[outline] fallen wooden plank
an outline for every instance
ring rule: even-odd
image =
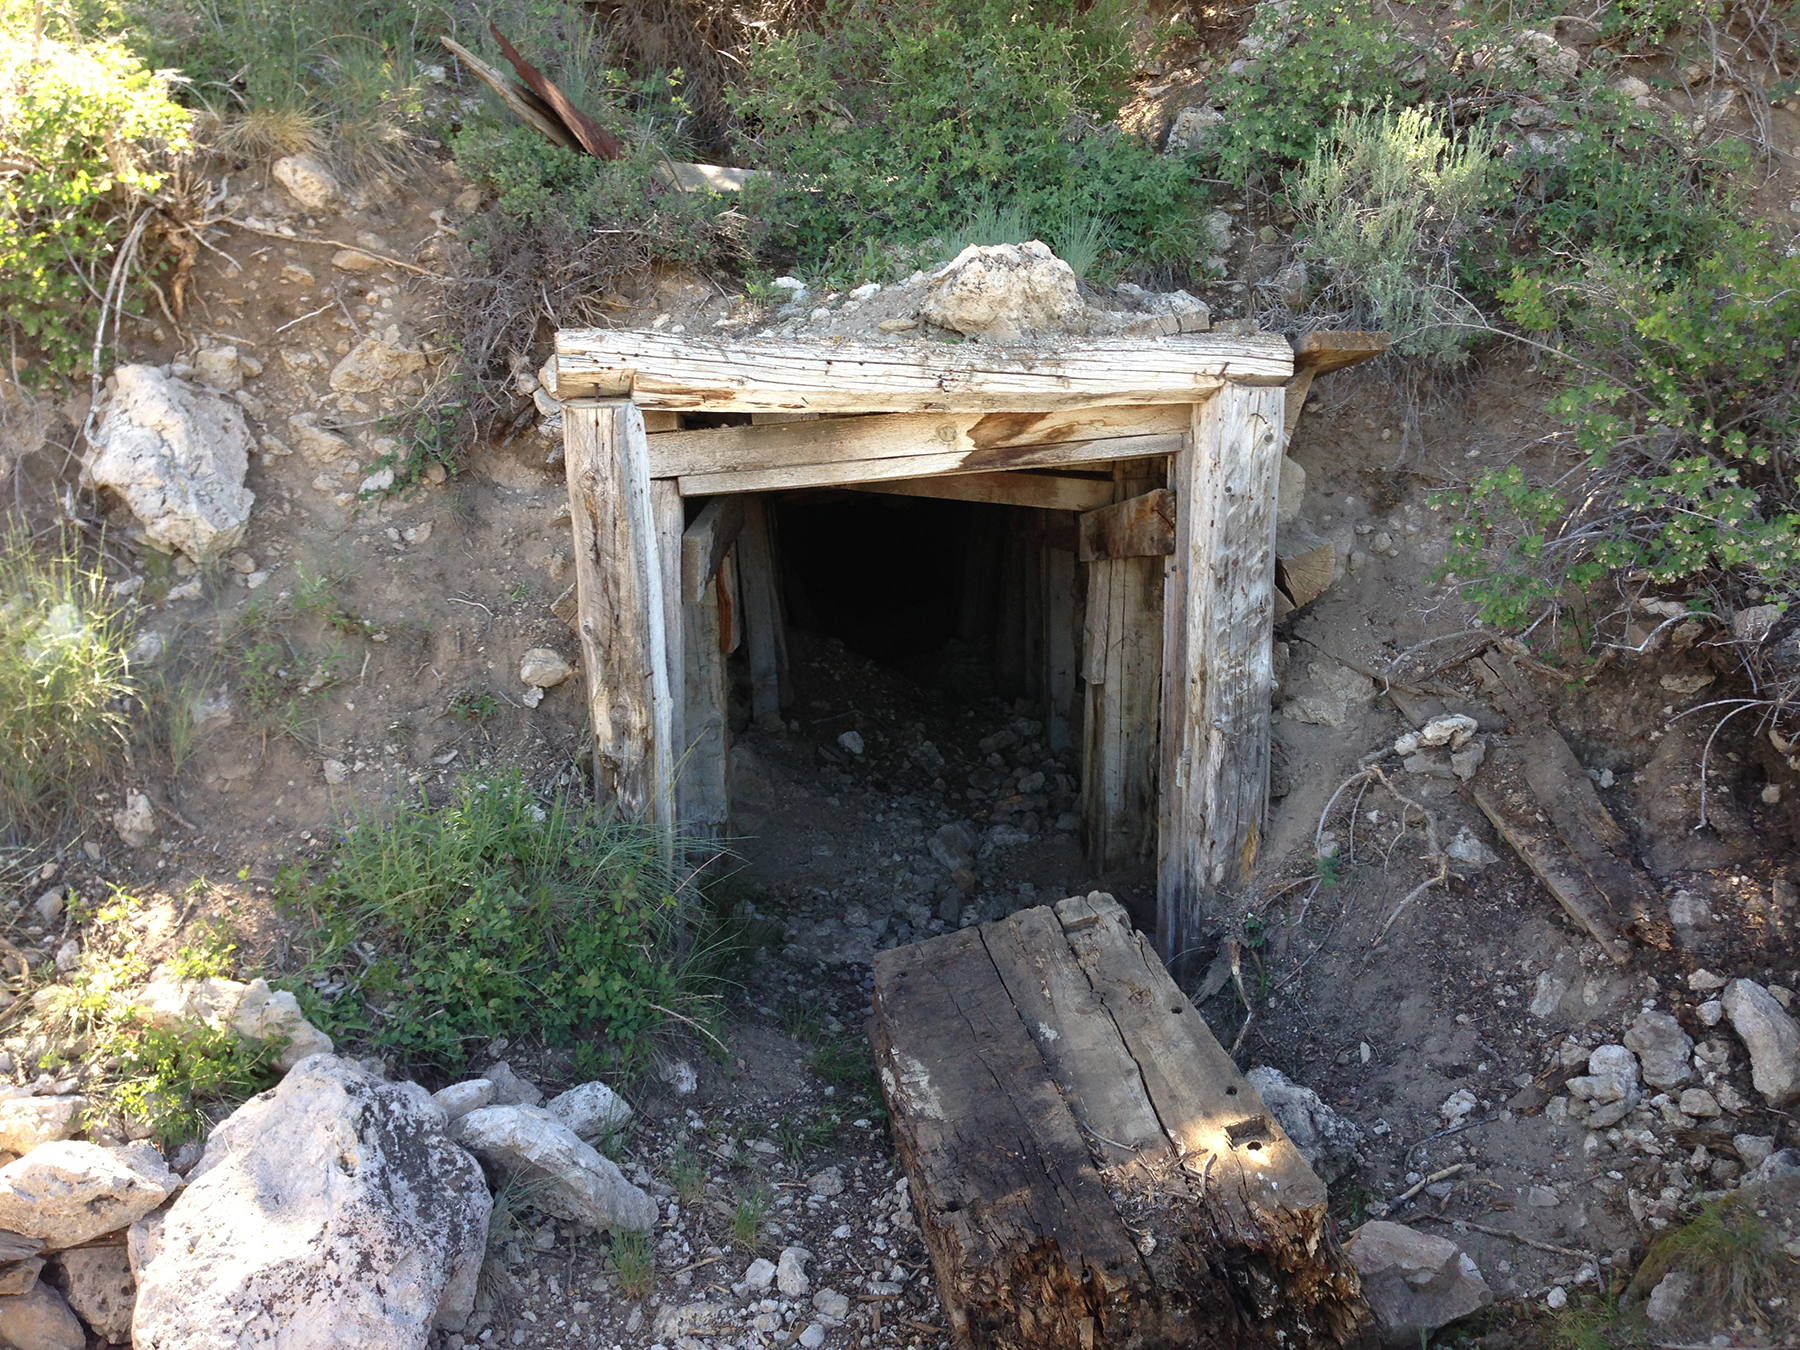
[[[736,541],[744,522],[744,500],[741,496],[719,497],[706,505],[682,535],[681,595],[684,601],[691,603],[700,600],[707,585],[711,584],[728,551]]]
[[[1106,463],[1116,459],[1177,453],[1187,438],[1172,434],[1157,436],[1134,436],[972,452],[925,453],[899,457],[804,465],[785,468],[692,475],[679,479],[681,494],[689,496],[834,486],[1013,469],[1065,467],[1074,465]]]
[[[767,171],[715,165],[672,161],[666,161],[657,168],[657,176],[671,185],[688,192],[706,191],[724,194],[740,192],[751,182],[767,175]]]
[[[1293,374],[1294,355],[1286,339],[1277,336],[1200,334],[1150,339],[1081,340],[1054,349],[1002,348],[983,343],[860,345],[847,342],[706,338],[693,335],[598,329],[562,329],[556,339],[559,395],[629,396],[641,406],[704,411],[1033,412],[1100,404],[1191,403],[1205,398],[1227,382],[1281,384]]]
[[[651,474],[657,479],[837,464],[850,461],[942,455],[968,457],[971,471],[1009,467],[1005,463],[981,464],[981,456],[1022,448],[1122,438],[1186,433],[1191,416],[1184,407],[1094,407],[1044,413],[942,414],[892,414],[791,421],[693,430],[659,437],[651,448]]]
[[[509,110],[555,145],[572,150],[578,148],[575,137],[551,108],[524,84],[483,60],[449,37],[440,37],[441,43],[498,96]]]
[[[1391,345],[1391,335],[1385,332],[1347,331],[1317,331],[1293,336],[1292,341],[1296,370],[1309,370],[1316,374],[1324,374],[1371,359],[1387,351]]]
[[[1324,1188],[1111,897],[1093,894],[877,955],[872,1033],[878,1072],[945,1311],[957,1346],[1037,1350],[1122,1350],[1129,1346],[1294,1348],[1341,1346],[1366,1336],[1371,1322],[1354,1271],[1332,1236]]]
[[[1174,551],[1175,496],[1169,489],[1157,489],[1130,499],[1084,513],[1080,519],[1079,559],[1083,562],[1120,558],[1170,556]]]
[[[1110,479],[1041,474],[1028,471],[979,473],[846,484],[850,490],[1068,511],[1085,511],[1110,500],[1113,486]]]
[[[580,147],[596,158],[611,161],[621,158],[623,148],[619,140],[580,109],[546,76],[535,66],[520,55],[495,25],[490,22],[490,31],[498,43],[502,53],[520,77],[564,125]]]

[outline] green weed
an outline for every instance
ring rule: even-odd
[[[489,691],[468,691],[453,698],[448,709],[448,714],[456,719],[484,723],[498,713],[500,706],[498,699]]]
[[[669,1168],[670,1180],[682,1205],[687,1208],[697,1204],[704,1198],[707,1187],[707,1178],[704,1163],[686,1147],[685,1141],[678,1145],[670,1161]]]
[[[138,691],[127,656],[132,639],[129,617],[111,601],[103,575],[79,561],[67,546],[47,552],[36,550],[27,536],[17,531],[0,538],[0,839],[45,826],[55,813],[81,799],[85,785],[106,773],[109,762],[123,747],[128,711]]]
[[[734,1243],[747,1250],[754,1251],[762,1244],[763,1230],[772,1208],[772,1197],[767,1185],[758,1181],[750,1181],[740,1187],[735,1196],[730,1223],[730,1231]]]
[[[330,1031],[422,1065],[460,1068],[470,1045],[501,1035],[538,1035],[563,1046],[603,1033],[616,1045],[637,1043],[673,1017],[704,1018],[713,1004],[675,957],[680,927],[691,920],[681,882],[664,870],[662,845],[653,831],[595,817],[561,797],[541,806],[516,774],[460,780],[450,803],[355,824],[333,849],[324,873],[288,873],[280,881],[281,899],[312,920],[309,970],[331,973],[351,986],[336,1002],[315,1009]]]
[[[630,1301],[641,1300],[651,1292],[655,1278],[655,1267],[651,1236],[648,1232],[616,1231],[611,1235],[610,1256],[621,1293]]]
[[[1731,1198],[1703,1204],[1696,1215],[1685,1224],[1665,1230],[1650,1246],[1633,1279],[1631,1290],[1644,1298],[1670,1270],[1681,1270],[1695,1277],[1694,1301],[1717,1314],[1761,1320],[1756,1298],[1768,1290],[1768,1270],[1778,1258],[1770,1231],[1751,1206]]]

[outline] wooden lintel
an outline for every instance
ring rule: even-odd
[[[1133,557],[1169,556],[1175,551],[1175,494],[1167,489],[1157,489],[1136,497],[1084,513],[1080,519],[1079,560],[1087,562]]]
[[[1385,332],[1347,331],[1317,331],[1292,336],[1295,370],[1309,370],[1316,374],[1324,374],[1353,365],[1383,354],[1391,345],[1391,335]]]
[[[1054,349],[1002,348],[983,343],[948,344],[912,341],[863,345],[846,342],[716,338],[640,331],[565,328],[556,338],[559,395],[629,396],[642,407],[717,412],[800,412],[1041,411],[1095,405],[1190,403],[1204,399],[1228,381],[1244,384],[1282,383],[1293,374],[1293,349],[1277,335],[1192,334],[1165,338],[1082,340]]]
[[[891,414],[700,429],[659,436],[649,449],[652,478],[677,478],[830,465],[864,460],[954,455],[962,472],[1013,467],[1010,453],[1026,447],[1127,437],[1186,433],[1190,419],[1186,404],[1167,407],[1095,407],[1045,413],[947,414]]]
[[[1110,478],[1088,478],[1023,471],[980,473],[854,484],[847,485],[854,491],[969,501],[1064,511],[1087,511],[1111,499],[1113,485]]]
[[[685,530],[681,540],[681,592],[684,602],[693,603],[701,600],[708,584],[712,582],[727,552],[735,542],[744,522],[743,497],[730,496],[718,498],[708,504]]]
[[[1179,452],[1187,438],[1174,434],[1133,436],[1020,447],[969,454],[955,451],[940,453],[929,452],[878,459],[855,460],[748,471],[724,472],[684,476],[679,480],[681,495],[690,496],[860,484],[928,477],[992,472],[1004,469],[1049,468],[1098,463],[1143,456],[1168,456]]]

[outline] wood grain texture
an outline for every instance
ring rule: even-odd
[[[946,1312],[958,1346],[1024,1350],[1324,1347],[1358,1343],[1370,1328],[1356,1276],[1333,1238],[1322,1186],[1113,900],[1097,893],[877,955],[872,1033],[878,1072]]]
[[[1293,348],[1281,336],[1200,334],[1148,339],[1077,340],[1055,349],[998,348],[985,344],[798,342],[763,339],[709,339],[693,335],[598,329],[562,329],[555,338],[559,396],[628,396],[643,407],[699,411],[784,412],[1040,411],[1100,404],[1188,403],[1205,397],[1227,380],[1249,383],[1286,381],[1294,370]]]
[[[1171,486],[1177,494],[1175,565],[1183,598],[1179,629],[1165,635],[1172,657],[1162,705],[1165,734],[1158,892],[1158,942],[1166,961],[1192,949],[1200,936],[1210,892],[1243,880],[1256,861],[1267,804],[1274,578],[1276,487],[1284,424],[1283,389],[1233,386],[1195,409],[1192,448],[1175,459]]]
[[[1391,345],[1391,335],[1385,332],[1346,331],[1319,331],[1295,335],[1291,341],[1297,370],[1309,370],[1316,374],[1328,373],[1382,355]]]
[[[663,564],[657,546],[657,521],[646,464],[642,418],[631,404],[582,401],[564,404],[565,466],[570,493],[578,621],[595,741],[597,797],[616,803],[626,818],[672,828],[675,820],[673,796],[673,714],[668,663]]]
[[[1059,412],[966,414],[884,414],[697,429],[659,437],[651,446],[652,477],[677,477],[825,465],[850,461],[941,454],[961,455],[969,472],[1008,467],[1010,460],[983,464],[980,457],[1028,447],[1146,435],[1186,434],[1186,416],[1179,407],[1092,407]]]
[[[1112,482],[1104,478],[1087,478],[1019,471],[985,473],[846,484],[849,488],[859,491],[1067,511],[1084,511],[1111,500]]]
[[[1082,563],[1108,559],[1169,556],[1174,550],[1175,496],[1169,489],[1156,489],[1150,492],[1085,513],[1081,516],[1079,556]]]
[[[1089,640],[1103,640],[1101,649],[1084,654],[1084,665],[1100,677],[1089,679],[1084,699],[1082,775],[1080,805],[1082,844],[1090,864],[1103,871],[1143,861],[1154,855],[1158,817],[1158,751],[1162,674],[1162,565],[1156,558],[1125,558],[1088,564],[1088,592],[1090,616],[1098,605],[1105,617],[1090,617]]]
[[[721,584],[724,568],[722,563],[696,599],[683,601],[684,725],[687,739],[677,770],[677,804],[683,836],[701,840],[717,840],[725,833],[729,812],[728,777],[729,735],[725,638],[722,633]]]
[[[685,603],[698,600],[707,585],[711,584],[726,554],[735,543],[744,523],[744,502],[741,497],[727,496],[708,502],[682,534],[681,596]]]
[[[781,648],[784,642],[782,609],[776,577],[766,508],[759,498],[748,501],[738,549],[739,574],[752,677],[753,716],[779,715],[781,707]]]

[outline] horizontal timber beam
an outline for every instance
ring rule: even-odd
[[[1226,383],[1283,384],[1294,371],[1293,349],[1281,336],[1200,334],[1148,339],[1077,340],[1056,349],[1008,348],[982,343],[951,344],[903,341],[887,345],[747,339],[710,339],[687,335],[601,329],[565,329],[556,336],[558,396],[628,396],[642,408],[722,412],[803,412],[1040,411],[1100,404],[1191,403],[1205,398]]]
[[[990,472],[1005,469],[1048,468],[1179,453],[1187,439],[1179,433],[1159,435],[1128,436],[1030,446],[972,454],[955,451],[936,453],[928,451],[889,458],[855,460],[746,471],[732,471],[681,476],[678,486],[683,497],[816,487],[846,486],[883,481]]]
[[[895,480],[847,485],[854,491],[967,501],[1065,511],[1088,511],[1111,500],[1114,485],[1110,478],[1088,478],[1021,472],[993,472]]]
[[[1187,403],[1155,407],[1089,407],[1071,411],[973,414],[891,414],[673,432],[658,436],[649,449],[651,477],[660,478],[824,465],[882,458],[954,453],[968,460],[966,471],[1009,467],[1011,453],[1022,447],[1132,436],[1184,434],[1192,418]]]
[[[1084,513],[1080,519],[1079,560],[1083,563],[1130,557],[1171,556],[1175,550],[1176,495],[1168,489],[1157,489],[1133,498]]]

